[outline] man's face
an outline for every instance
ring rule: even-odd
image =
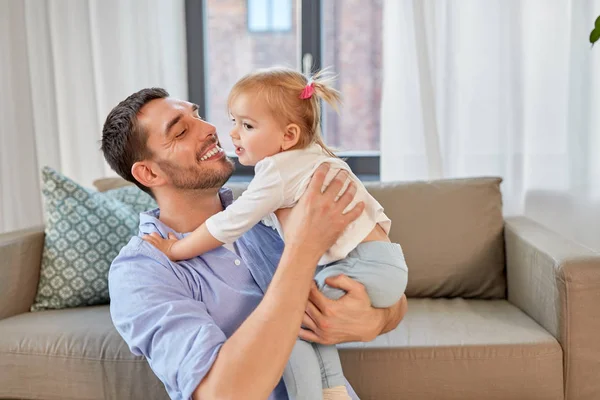
[[[152,160],[156,162],[168,181],[175,187],[179,189],[201,189],[220,188],[229,178],[233,172],[234,168],[232,161],[228,159],[219,144],[215,127],[199,117],[197,110],[197,106],[191,103],[171,98],[164,98],[150,101],[140,111],[138,119],[148,134],[147,145],[153,155]]]

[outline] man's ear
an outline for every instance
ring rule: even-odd
[[[145,186],[150,188],[164,182],[164,179],[159,175],[158,175],[154,169],[156,166],[155,164],[147,161],[139,161],[134,163],[132,167],[131,172],[134,178],[140,183]]]
[[[282,146],[282,150],[288,150],[294,147],[298,142],[300,138],[301,131],[300,127],[296,124],[290,124],[285,127]]]

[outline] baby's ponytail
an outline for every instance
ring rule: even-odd
[[[321,99],[330,105],[335,111],[339,113],[341,102],[341,94],[333,85],[336,77],[329,68],[326,68],[317,72],[311,77],[308,79],[307,88],[312,85],[314,94],[312,98],[315,116],[319,116],[315,118],[314,135],[314,142],[321,146],[326,153],[331,156],[337,158],[333,150],[325,144],[322,136],[320,127],[321,121],[321,116],[319,99]],[[302,94],[307,94],[303,91],[300,98],[302,98]]]
[[[341,104],[341,95],[339,91],[332,86],[335,80],[335,76],[327,68],[317,72],[308,82],[312,82],[316,96],[328,103],[337,113]]]

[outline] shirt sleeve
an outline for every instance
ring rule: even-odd
[[[140,239],[137,246],[130,246],[137,238],[133,238],[129,245],[123,249],[114,261],[109,272],[110,308],[111,317],[116,328],[134,354],[145,356],[151,368],[165,386],[172,399],[189,399],[195,389],[211,368],[226,337],[208,313],[204,303],[194,299],[186,284],[182,284],[177,275],[170,265],[164,265],[151,256],[150,252]]]
[[[214,238],[224,243],[232,243],[249,230],[264,217],[283,206],[284,200],[283,182],[277,166],[273,160],[268,158],[259,162],[255,167],[255,176],[244,193],[227,208],[207,219],[205,223],[208,230]]]

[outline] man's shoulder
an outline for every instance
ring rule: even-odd
[[[145,256],[150,257],[153,255],[151,251],[149,251],[152,246],[145,242],[140,236],[136,235],[136,236],[131,237],[129,241],[126,245],[122,247],[119,253],[115,259],[115,261],[125,258],[134,256],[145,257]]]
[[[134,270],[139,271],[139,267],[150,268],[164,266],[168,260],[164,254],[159,251],[150,244],[141,239],[139,236],[133,236],[127,244],[122,247],[120,251],[111,264],[109,272],[109,278],[117,272],[126,272],[130,270]]]

